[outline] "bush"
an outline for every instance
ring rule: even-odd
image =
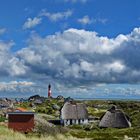
[[[42,136],[38,137],[33,135],[27,136],[29,135],[25,135],[21,133],[15,132],[11,130],[8,129],[8,128],[1,126],[0,127],[0,140],[80,140],[80,139],[75,138],[71,136],[65,136],[61,134],[58,134],[54,136],[55,135],[51,136]]]
[[[74,125],[70,125],[69,128],[74,129],[83,129],[83,125],[79,125],[75,124]]]
[[[4,122],[6,119],[5,117],[0,117],[0,122]]]
[[[68,131],[67,128],[60,126],[56,126],[46,121],[43,117],[37,116],[36,115],[35,121],[36,123],[34,132],[38,134],[39,136],[43,135],[44,136],[49,135],[53,135],[54,136],[58,134],[64,134]]]

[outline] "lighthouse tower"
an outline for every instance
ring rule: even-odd
[[[51,85],[49,83],[48,88],[48,98],[51,97]]]

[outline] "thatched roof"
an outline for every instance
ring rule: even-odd
[[[74,104],[70,102],[66,102],[62,108],[61,111],[61,119],[87,119],[88,117],[88,113],[85,105],[83,104],[75,104],[77,103]]]
[[[10,105],[10,102],[5,99],[0,99],[0,108],[7,107],[11,106]]]
[[[66,103],[67,102],[73,102],[74,100],[74,99],[70,97],[66,97],[68,98],[65,98],[64,102]]]
[[[28,99],[29,101],[33,101],[38,100],[45,101],[45,97],[43,97],[39,95],[32,95],[34,96],[30,96]]]
[[[64,100],[64,97],[62,95],[58,95],[57,98],[57,100]]]
[[[117,110],[115,106],[114,106],[106,112],[102,117],[99,124],[99,127],[106,128],[110,127],[113,128],[124,128],[131,127],[131,123],[129,121],[128,115],[127,117],[122,110],[118,109]]]

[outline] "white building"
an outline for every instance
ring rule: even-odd
[[[87,124],[88,122],[88,113],[85,105],[80,103],[78,104],[70,102],[66,102],[62,108],[61,110],[61,114],[60,118],[61,120],[61,124],[65,125],[80,124]]]

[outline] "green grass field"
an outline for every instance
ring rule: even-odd
[[[39,137],[32,135],[26,135],[21,133],[15,132],[11,130],[10,130],[7,128],[3,126],[0,126],[0,140],[81,140],[72,136],[65,136],[61,134],[58,134],[54,136],[48,136],[50,135],[46,136],[43,136]],[[86,140],[88,139],[83,139]]]
[[[122,129],[112,128],[100,129],[97,122],[94,122],[87,125],[75,125],[66,127],[51,125],[53,126],[48,125],[47,119],[58,119],[59,115],[55,113],[59,111],[52,108],[53,103],[54,104],[58,104],[61,108],[62,105],[63,104],[56,100],[51,100],[53,101],[43,103],[42,105],[38,105],[36,111],[38,115],[38,119],[39,125],[36,125],[36,130],[33,132],[27,135],[16,132],[14,132],[3,126],[0,126],[0,140],[76,140],[80,139],[85,140],[83,139],[100,140],[140,140],[140,102],[136,101],[77,101],[79,102],[83,102],[86,104],[88,111],[89,115],[98,118],[100,118],[106,111],[108,109],[113,105],[116,105],[117,107],[122,109],[130,118],[132,124],[131,128]],[[28,108],[28,103],[23,103],[23,105],[21,104],[22,108],[23,106]],[[1,121],[5,120],[2,117]],[[49,110],[53,110],[50,113]]]

